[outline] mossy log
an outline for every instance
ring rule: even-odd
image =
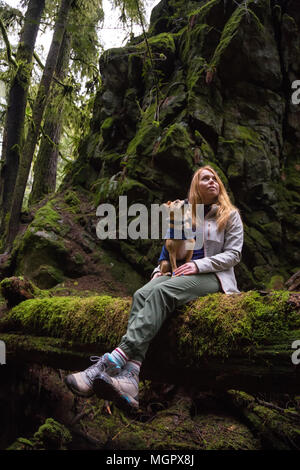
[[[142,377],[157,381],[193,385],[203,390],[210,389],[222,390],[231,388],[249,391],[270,390],[288,392],[300,392],[300,367],[292,362],[292,343],[300,338],[300,315],[296,300],[300,295],[286,291],[274,291],[264,296],[254,290],[240,294],[228,295],[219,293],[206,296],[191,302],[171,315],[151,344],[142,369]],[[17,362],[39,363],[61,369],[79,370],[89,365],[89,355],[101,354],[116,347],[125,332],[132,298],[115,298],[108,296],[96,296],[87,298],[71,297],[38,298],[25,301],[13,308],[0,322],[0,339],[6,343],[7,365]]]
[[[233,390],[229,390],[227,394],[230,402],[242,415],[245,419],[248,425],[260,439],[263,444],[265,449],[288,450],[299,450],[300,446],[300,414],[293,410],[287,409],[283,409],[271,403],[265,402],[244,392]]]
[[[298,271],[286,281],[285,285],[288,289],[290,291],[299,290],[300,288],[300,271]]]
[[[1,294],[7,302],[7,307],[11,308],[26,300],[31,299],[39,295],[41,291],[28,279],[20,277],[15,276],[3,279],[0,284],[0,290]]]

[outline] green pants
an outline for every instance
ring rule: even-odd
[[[222,291],[219,282],[215,274],[211,273],[207,274],[201,274],[172,277],[161,276],[152,280],[134,293],[128,325],[126,334],[122,338],[119,347],[128,355],[130,359],[142,362],[145,356],[150,343],[170,313],[174,311],[177,307],[181,306],[190,301],[207,294]]]

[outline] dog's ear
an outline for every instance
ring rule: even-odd
[[[178,202],[177,207],[179,208],[183,208],[181,207],[185,204],[184,200],[177,200]]]

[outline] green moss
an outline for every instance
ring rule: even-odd
[[[70,189],[69,189],[64,193],[63,197],[65,202],[69,207],[74,214],[80,210],[80,200],[77,195],[75,191],[73,191]]]
[[[212,413],[205,413],[205,414],[197,416],[194,419],[197,425],[203,441],[204,448],[207,450],[256,450],[260,449],[259,441],[255,439],[250,430],[246,426],[246,425],[236,420],[231,416],[219,415]]]
[[[137,199],[137,195],[141,196],[142,195],[146,196],[149,192],[149,190],[144,184],[137,180],[126,176],[122,178],[121,173],[112,177],[105,177],[98,180],[94,186],[97,191],[94,198],[95,204],[96,206],[103,202],[108,200],[113,201],[118,201],[119,196],[123,195],[127,196],[129,201],[133,200],[132,199],[132,192]]]
[[[268,284],[267,283],[267,288],[270,290],[274,290],[284,289],[284,284],[285,282],[283,276],[279,275],[276,275],[272,276]]]
[[[198,56],[194,58],[189,62],[189,66],[187,74],[187,87],[189,91],[192,91],[199,82],[201,78],[206,67],[206,60],[202,57]],[[185,47],[186,47],[189,52],[190,49],[190,45],[188,40]],[[185,56],[187,52],[183,50],[183,56]]]
[[[61,216],[55,209],[53,201],[49,201],[49,202],[40,208],[35,214],[34,220],[29,226],[34,227],[35,231],[40,230],[52,230],[55,232],[60,231],[60,225],[62,221]]]
[[[152,152],[153,146],[159,132],[158,128],[153,123],[154,118],[156,110],[156,103],[151,103],[148,107],[143,113],[142,120],[139,125],[135,137],[130,142],[127,149],[126,153],[129,157],[137,154],[142,151],[147,154],[149,154]],[[133,159],[129,159],[127,166],[133,163]]]
[[[156,51],[159,52],[163,52],[167,55],[168,54],[174,54],[175,52],[175,45],[174,41],[173,34],[165,32],[162,33],[149,38],[148,37],[148,42],[151,48],[152,52]],[[137,44],[136,49],[145,48],[145,42],[143,41],[144,42]]]
[[[5,293],[13,292],[20,289],[22,294],[23,289],[34,297],[38,297],[42,298],[50,296],[49,292],[44,290],[39,289],[33,282],[28,279],[25,279],[21,276],[17,277],[13,276],[14,277],[8,277],[3,279],[0,283],[0,293],[3,295],[8,295]]]
[[[199,23],[203,23],[208,14],[213,7],[219,4],[221,0],[210,0],[199,8],[196,9],[191,11],[188,16],[189,19],[194,16],[197,16],[197,19]]]
[[[32,278],[32,274],[39,270],[41,265],[53,266],[54,269],[59,269],[59,261],[62,265],[68,253],[62,238],[52,231],[38,230],[33,226],[30,225],[22,237],[17,237],[14,243],[13,255],[17,255],[15,274],[23,274]]]
[[[268,240],[265,238],[263,234],[254,228],[252,227],[247,227],[247,232],[248,234],[256,243],[258,245],[266,250],[268,250],[272,251],[272,247]]]
[[[26,438],[20,437],[14,443],[9,446],[6,450],[33,450],[35,447],[35,442]]]
[[[9,446],[7,450],[67,450],[67,445],[71,443],[72,439],[70,431],[63,425],[52,418],[48,418],[43,425],[40,426],[38,430],[31,439],[20,437],[10,446]]]
[[[247,5],[241,4],[237,7],[225,25],[221,35],[220,42],[216,48],[211,61],[208,67],[209,69],[216,67],[219,63],[220,59],[222,55],[238,32],[241,22],[245,15],[250,15],[252,20],[254,18],[255,23],[263,32],[264,28],[262,24],[254,12],[249,7],[255,0],[248,0]]]
[[[125,332],[128,318],[130,303],[129,299],[114,298],[107,296],[93,296],[88,298],[70,297],[54,297],[47,299],[34,299],[23,302],[11,310],[7,318],[9,321],[13,321],[16,325],[24,330],[36,335],[46,335],[58,338],[62,338],[90,344],[100,342],[107,344],[118,344],[121,337]]]
[[[263,144],[261,140],[261,137],[258,132],[254,131],[251,127],[247,126],[237,125],[234,129],[234,134],[237,140],[245,143],[248,145],[256,147],[263,148]]]
[[[101,253],[101,263],[107,264],[112,275],[116,281],[126,284],[128,291],[131,295],[145,283],[145,280],[127,263],[122,262],[119,257],[112,253],[107,250]],[[123,248],[124,245],[121,242],[120,246],[123,254],[124,253]],[[135,255],[135,262],[136,260],[136,253],[134,253],[133,256]],[[127,258],[130,260],[130,257]]]
[[[37,443],[36,446],[40,447],[47,449],[57,449],[61,450],[66,449],[66,445],[72,441],[72,437],[71,434],[67,428],[53,419],[48,417],[45,422],[34,435],[34,439]]]
[[[277,338],[279,342],[288,337],[290,331],[300,329],[300,318],[295,311],[287,311],[286,303],[290,292],[284,291],[273,292],[271,297],[262,297],[258,292],[250,291],[242,294],[227,296],[223,294],[212,294],[198,299],[190,305],[184,308],[184,319],[181,319],[182,323],[179,327],[178,335],[180,347],[180,353],[185,356],[185,351],[189,351],[189,358],[193,357],[212,356],[227,357],[234,352],[249,353],[259,346],[273,342]]]
[[[76,252],[73,258],[73,259],[75,263],[81,265],[85,263],[85,260],[81,253]]]
[[[103,122],[101,126],[101,130],[108,130],[113,125],[114,119],[113,117],[109,117],[107,118],[106,118]]]
[[[42,289],[48,288],[53,286],[63,281],[64,275],[62,271],[58,268],[51,265],[41,264],[36,271],[32,272],[32,276],[34,280],[39,286]],[[41,295],[38,296],[41,297]],[[44,291],[39,291],[42,292]]]
[[[275,406],[272,408],[259,403],[257,399],[252,396],[236,390],[229,390],[228,393],[231,398],[233,403],[245,416],[247,421],[255,432],[261,438],[262,442],[267,443],[268,448],[279,450],[297,448],[300,440],[300,434],[299,427],[295,418],[295,414],[294,410],[288,409],[278,411]]]

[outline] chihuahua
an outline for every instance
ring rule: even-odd
[[[192,238],[184,239],[184,228],[191,228],[191,214],[190,210],[184,210],[184,206],[187,201],[177,199],[173,202],[169,201],[163,204],[169,215],[170,225],[170,236],[174,230],[175,226],[179,224],[181,227],[181,231],[182,239],[168,238],[166,239],[165,246],[168,251],[170,261],[164,260],[160,261],[160,269],[163,275],[167,275],[172,276],[177,266],[177,261],[183,261],[186,263],[190,261],[193,254],[196,239]]]

